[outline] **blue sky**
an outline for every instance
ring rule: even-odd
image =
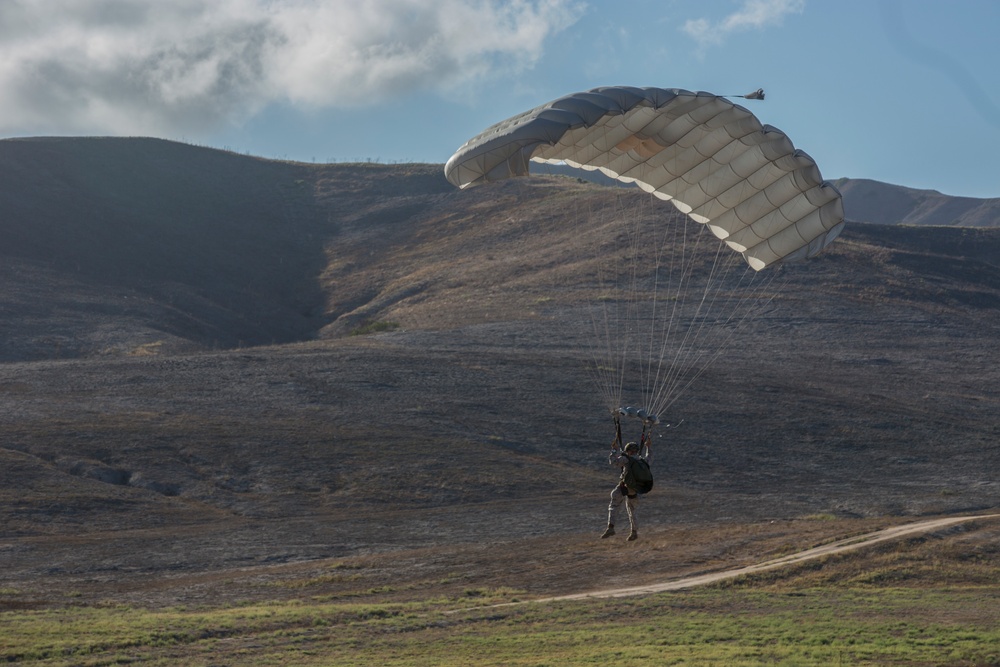
[[[467,139],[493,123],[562,95],[603,85],[660,86],[738,95],[763,86],[767,101],[746,103],[764,122],[779,127],[816,160],[826,178],[865,178],[963,196],[1000,198],[1000,2],[993,0],[512,0],[142,0],[4,0],[0,5],[0,136],[67,135],[157,136],[272,158],[306,161],[444,162]]]

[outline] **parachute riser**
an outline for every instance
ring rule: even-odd
[[[622,433],[621,421],[622,417],[639,419],[642,423],[642,429],[639,441],[641,447],[651,441],[654,427],[660,424],[659,415],[650,414],[644,409],[638,409],[631,407],[622,407],[612,411],[612,415],[615,423],[616,431],[616,438],[615,442],[620,446],[625,445]]]
[[[652,414],[644,408],[637,409],[630,406],[628,407],[620,407],[613,411],[613,413],[616,423],[620,423],[620,419],[623,417],[636,418],[641,420],[644,425],[652,425],[659,424],[660,420],[658,415]]]
[[[641,437],[651,442],[653,431],[655,427],[661,427],[665,429],[678,428],[684,421],[684,419],[672,424],[666,424],[662,423],[658,415],[650,415],[644,410],[640,410],[630,407],[614,409],[612,413],[616,428],[616,442],[623,443],[621,421],[621,417],[630,417],[642,419],[642,432]]]

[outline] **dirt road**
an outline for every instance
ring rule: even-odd
[[[915,534],[927,532],[970,521],[1000,518],[1000,513],[957,517],[940,518],[887,528],[882,530],[836,541],[797,553],[741,568],[702,574],[656,584],[620,589],[608,589],[539,599],[534,602],[544,602],[593,598],[609,598],[634,596],[686,589],[713,583],[723,580],[774,569],[833,554],[841,553]]]

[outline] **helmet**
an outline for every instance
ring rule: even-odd
[[[630,442],[625,445],[624,449],[625,453],[630,454],[638,453],[640,448],[636,442]]]

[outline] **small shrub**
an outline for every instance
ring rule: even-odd
[[[356,328],[350,332],[350,336],[366,335],[368,334],[395,330],[399,328],[399,324],[394,322],[384,321],[371,321],[373,322],[368,322]]]

